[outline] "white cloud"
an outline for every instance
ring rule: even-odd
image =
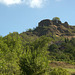
[[[27,3],[31,8],[40,8],[44,5],[47,0],[28,0]]]
[[[19,4],[24,3],[26,5],[30,6],[32,8],[40,8],[44,5],[47,0],[0,0],[0,3],[2,3],[9,6],[10,5]]]
[[[2,3],[6,5],[9,5],[18,4],[22,3],[22,0],[0,0],[0,3]]]

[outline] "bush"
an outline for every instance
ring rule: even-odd
[[[49,68],[48,70],[49,66],[48,68],[49,64],[48,66],[48,61],[46,53],[48,53],[46,51],[44,52],[42,51],[41,53],[40,50],[36,50],[32,52],[32,51],[27,49],[26,53],[25,51],[24,57],[23,55],[20,60],[20,65],[19,63],[22,73],[22,75],[49,75],[48,72]]]
[[[71,75],[67,70],[60,68],[57,68],[53,69],[50,73],[50,75]]]
[[[51,20],[56,21],[56,20],[60,21],[60,18],[59,17],[55,17]]]

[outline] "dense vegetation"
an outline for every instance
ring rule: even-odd
[[[60,68],[51,68],[49,64],[50,64],[50,62],[54,60],[57,61],[63,61],[67,62],[71,64],[75,64],[75,38],[71,38],[71,39],[63,37],[64,36],[60,37],[56,37],[53,33],[51,36],[52,37],[44,35],[40,36],[38,36],[33,33],[36,29],[34,30],[29,29],[29,30],[23,33],[19,34],[16,32],[11,33],[4,37],[0,36],[0,75],[70,75],[70,74],[67,70]]]
[[[54,44],[51,44],[49,47],[50,55],[51,59],[59,60],[66,61],[74,61],[75,63],[75,39],[73,37],[70,41],[68,38],[63,41],[59,41]],[[59,57],[59,55],[60,55],[60,56]]]
[[[74,63],[75,57],[75,40],[74,38],[70,40],[69,39],[65,39],[63,42],[59,43],[56,44],[52,38],[48,37],[42,36],[38,38],[32,42],[30,40],[30,42],[26,40],[22,40],[24,39],[20,36],[19,35],[18,33],[14,32],[15,33],[10,33],[10,34],[4,37],[0,37],[0,75],[21,75],[19,74],[26,75],[50,75],[48,74],[53,75],[52,73],[56,70],[51,70],[50,66],[49,65],[50,61],[53,60],[58,60],[69,61],[73,61]],[[51,44],[52,40],[55,43]],[[59,55],[60,53],[60,57]],[[66,70],[65,72],[67,72]],[[62,75],[64,75],[63,73]]]

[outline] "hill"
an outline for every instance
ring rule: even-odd
[[[10,33],[6,36],[4,37],[0,36],[0,75],[57,75],[70,75],[70,73],[75,73],[75,42],[75,26],[71,26],[67,23],[68,22],[62,23],[59,18],[57,19],[54,18],[53,20],[45,19],[47,20],[43,20],[37,24],[39,26],[34,29],[30,29],[27,31],[20,34],[17,32]],[[58,68],[61,66],[62,67],[62,68]],[[66,66],[64,67],[63,68],[62,66]],[[66,70],[64,69],[68,69]]]
[[[27,35],[35,35],[40,37],[40,36],[44,35],[52,37],[56,36],[57,37],[64,37],[69,38],[67,37],[71,38],[75,37],[75,26],[72,26],[68,24],[68,22],[63,23],[60,21],[53,20],[55,21],[47,19],[46,19],[44,20],[43,20],[38,23],[38,28],[37,26],[34,30],[30,29],[29,31],[25,32]]]

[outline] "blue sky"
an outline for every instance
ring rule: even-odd
[[[25,31],[30,28],[36,28],[34,27],[38,26],[38,22],[39,22],[44,19],[52,19],[54,17],[59,17],[63,23],[64,22],[66,21],[71,25],[75,25],[75,0],[0,0],[0,35],[4,36],[8,34],[10,33],[8,32],[17,32],[21,33]]]

